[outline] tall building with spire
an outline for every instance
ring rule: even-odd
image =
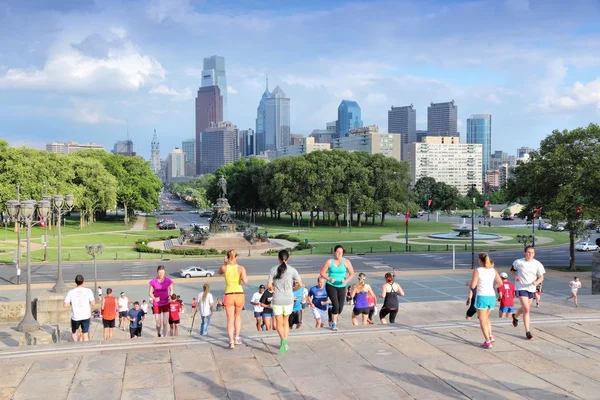
[[[223,119],[215,122],[226,121],[227,120],[227,86],[225,65],[225,61],[224,57],[219,56],[206,57],[203,61],[202,82],[202,87],[218,86],[220,90],[220,93],[223,98],[222,108],[223,110]]]
[[[255,132],[256,144],[256,153],[259,154],[266,150],[266,106],[267,100],[271,94],[268,88],[268,77],[266,77],[266,88],[262,96],[257,109],[256,128]]]
[[[152,171],[156,174],[158,174],[161,169],[160,154],[159,143],[156,132],[156,129],[154,129],[154,133],[153,138],[151,144],[151,167]]]
[[[265,150],[275,150],[290,145],[291,138],[290,117],[290,100],[279,86],[277,86],[266,100],[266,113],[265,136]]]

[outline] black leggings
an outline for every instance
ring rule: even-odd
[[[382,319],[384,319],[389,313],[389,319],[390,323],[394,323],[398,312],[397,308],[393,310],[382,307],[379,314],[379,318]]]
[[[369,309],[368,320],[371,321],[372,321],[373,316],[375,311],[375,307],[370,307]]]
[[[345,286],[343,287],[335,287],[326,283],[326,289],[328,296],[331,301],[332,305],[332,314],[336,315],[341,314],[344,304],[347,290]]]

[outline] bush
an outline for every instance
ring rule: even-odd
[[[297,244],[294,248],[293,250],[304,250],[313,248],[314,246],[310,244],[305,244],[303,240],[302,242],[299,238],[284,234],[280,234],[273,237],[271,238],[286,240],[292,242],[296,242]]]
[[[146,243],[153,241],[161,241],[173,239],[178,237],[178,235],[170,235],[165,237],[147,238],[141,239],[135,242],[135,247],[136,251],[144,253],[164,254],[181,255],[216,255],[220,254],[218,250],[213,248],[207,249],[202,249],[196,248],[181,250],[183,249],[174,249],[170,250],[156,249],[148,246]]]

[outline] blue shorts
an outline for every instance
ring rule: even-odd
[[[478,295],[476,299],[475,309],[486,309],[493,310],[497,300],[495,296],[482,296]]]
[[[518,291],[517,292],[517,297],[528,297],[526,298],[532,299],[536,297],[536,293],[534,292],[530,292],[526,290],[520,290]]]
[[[505,307],[500,307],[500,311],[503,313],[515,313],[514,306],[503,306]]]
[[[262,315],[264,317],[273,317],[273,314],[271,313],[267,313],[263,312]]]
[[[263,316],[263,312],[256,312],[255,310],[254,315],[254,317],[258,318],[259,317]]]

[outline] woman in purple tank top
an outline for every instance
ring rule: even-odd
[[[362,324],[367,326],[368,322],[368,316],[370,311],[369,302],[367,298],[368,294],[374,298],[376,297],[369,284],[365,284],[366,276],[363,272],[358,275],[359,282],[354,286],[350,296],[354,298],[354,307],[352,315],[352,322],[354,325],[358,325],[358,316],[362,314]]]

